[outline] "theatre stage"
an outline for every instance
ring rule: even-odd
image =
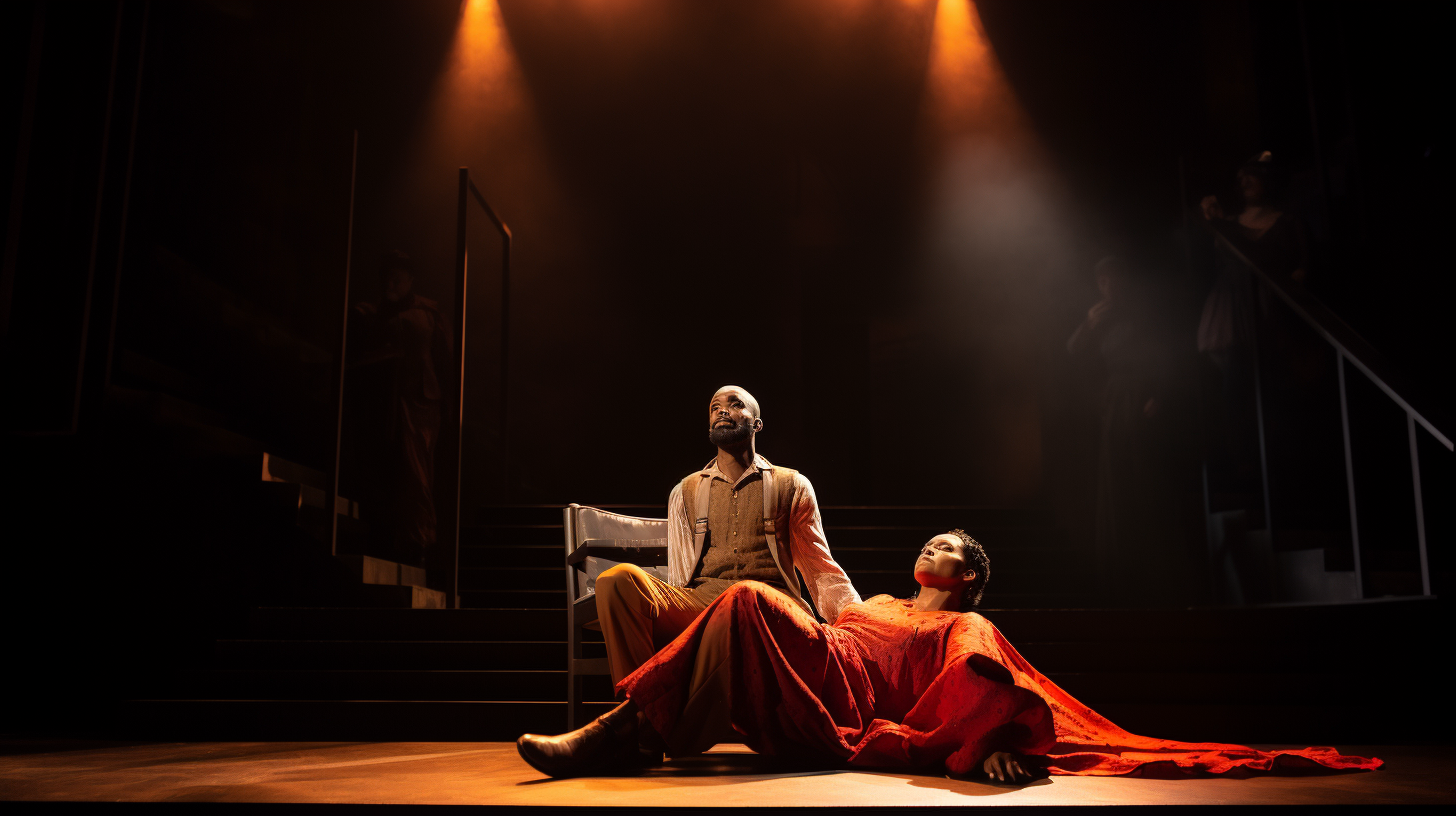
[[[721,746],[703,757],[677,761],[636,777],[547,780],[520,760],[511,743],[204,743],[90,744],[6,741],[0,759],[0,800],[42,802],[177,802],[339,804],[466,804],[503,806],[770,807],[801,806],[872,807],[1260,804],[1456,804],[1456,747],[1338,746],[1347,753],[1379,756],[1387,761],[1387,770],[1332,776],[1178,780],[1057,777],[1016,788],[902,772],[832,771],[786,771],[739,746]]]

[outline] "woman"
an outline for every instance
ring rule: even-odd
[[[1199,203],[1204,219],[1258,268],[1275,279],[1303,283],[1307,278],[1308,250],[1306,237],[1296,218],[1285,213],[1281,203],[1283,182],[1270,153],[1265,151],[1244,164],[1237,177],[1242,206],[1236,215],[1227,216],[1217,196],[1207,196]],[[1254,309],[1248,272],[1242,263],[1220,252],[1219,269],[1204,305],[1197,337],[1199,351],[1210,356],[1220,368],[1228,367],[1230,360],[1252,342]]]
[[[981,545],[957,529],[929,540],[913,565],[919,593],[906,600],[883,595],[846,607],[833,626],[820,624],[783,594],[755,581],[736,584],[716,600],[681,636],[616,686],[627,701],[581,729],[558,737],[522,736],[517,747],[531,765],[551,776],[576,776],[605,771],[635,755],[639,737],[660,735],[669,753],[679,755],[705,749],[717,741],[742,741],[757,752],[826,764],[874,767],[942,767],[959,776],[978,768],[997,781],[1021,781],[1038,769],[1057,774],[1112,775],[1131,773],[1151,762],[1172,762],[1185,771],[1216,773],[1320,766],[1339,770],[1378,768],[1382,761],[1341,756],[1329,749],[1265,752],[1235,745],[1180,743],[1131,735],[1084,706],[1032,668],[988,620],[975,613],[989,575],[989,561]]]

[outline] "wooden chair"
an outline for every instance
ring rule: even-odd
[[[568,731],[577,728],[589,721],[583,695],[583,678],[592,675],[610,675],[607,658],[584,658],[582,633],[584,627],[597,621],[595,582],[598,575],[615,564],[632,563],[661,579],[667,580],[667,520],[634,517],[571,503],[564,510],[564,523],[566,556],[568,649]]]

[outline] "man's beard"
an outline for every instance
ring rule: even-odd
[[[746,441],[751,433],[751,426],[746,422],[741,422],[728,427],[712,427],[709,432],[709,440],[716,446],[722,448],[736,446]]]

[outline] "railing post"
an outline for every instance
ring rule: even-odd
[[[452,458],[447,470],[451,483],[446,494],[449,502],[449,545],[452,551],[443,559],[447,574],[444,581],[448,608],[459,608],[458,579],[459,570],[461,477],[463,450],[464,367],[467,325],[468,265],[467,219],[469,176],[468,168],[463,167],[458,170],[455,314],[456,337],[455,384],[457,390],[454,396],[453,435],[448,453]]]
[[[350,190],[343,291],[342,313],[338,351],[338,369],[335,431],[326,507],[331,555],[338,556],[338,504],[340,489],[342,438],[344,411],[347,341],[351,291],[352,238],[355,204],[358,145],[358,129],[353,131]]]
[[[500,383],[501,403],[500,407],[502,428],[509,429],[509,392],[510,282],[512,241],[513,237],[509,228],[489,209],[502,234],[502,257],[500,327],[501,385]],[[510,445],[511,435],[508,430],[502,437],[502,469],[508,485],[510,482]]]
[[[1354,564],[1357,598],[1364,598],[1362,567],[1360,553],[1358,519],[1349,411],[1346,386],[1344,354],[1337,347],[1336,356],[1347,483],[1347,488],[1350,517],[1350,527]]]
[[[1428,596],[1432,594],[1428,562],[1426,532],[1424,520],[1423,499],[1415,418],[1408,410],[1407,418],[1409,449],[1412,471],[1414,502],[1422,587],[1422,594]]]
[[[1263,528],[1268,531],[1272,542],[1273,536],[1271,491],[1270,486],[1262,374],[1263,365],[1259,335],[1259,318],[1255,307],[1255,312],[1250,321],[1251,341],[1250,345],[1259,449],[1264,518]],[[1248,277],[1248,294],[1251,304],[1259,303],[1259,292],[1256,278],[1251,272]]]

